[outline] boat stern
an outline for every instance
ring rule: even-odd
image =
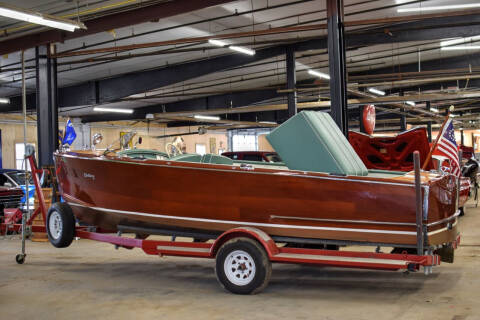
[[[433,249],[442,257],[442,261],[447,262],[453,261],[453,250],[456,246],[459,240],[458,221],[458,217],[460,213],[458,206],[459,193],[458,180],[456,176],[450,174],[446,174],[430,180],[424,198],[424,218],[426,222],[426,242],[427,246]]]

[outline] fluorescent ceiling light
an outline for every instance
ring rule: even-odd
[[[383,96],[386,94],[384,91],[376,89],[377,88],[368,88],[368,91],[375,94]]]
[[[415,106],[417,104],[415,102],[411,101],[405,101],[405,103],[411,106]]]
[[[95,108],[94,106],[93,111],[98,112],[104,112],[121,113],[125,113],[132,114],[134,110],[132,109],[111,108],[96,107]]]
[[[462,44],[471,42],[475,41],[480,40],[480,36],[471,36],[473,37],[457,38],[459,39],[445,40],[440,42],[441,47],[446,46],[458,44]]]
[[[216,121],[220,120],[220,117],[216,116],[198,115],[194,115],[195,120],[196,119],[207,120],[214,120]]]
[[[437,6],[425,7],[405,8],[401,8],[396,11],[400,13],[409,12],[430,11],[447,10],[461,9],[476,8],[480,8],[480,3],[473,3],[471,4],[459,4],[451,5]]]
[[[276,122],[270,121],[259,121],[259,123],[266,124],[278,124]]]
[[[480,48],[480,46],[476,45],[478,46],[457,46],[445,47],[441,47],[441,50],[449,51],[456,50],[479,50]]]
[[[254,54],[255,56],[255,50],[252,50],[244,47],[234,46],[229,46],[229,49],[242,53],[253,56]]]
[[[331,77],[327,74],[320,72],[312,70],[308,70],[308,73],[311,75],[321,78],[329,80],[330,78]]]
[[[225,42],[220,40],[212,39],[210,39],[207,41],[211,44],[222,47],[229,45]]]
[[[76,29],[82,28],[83,29],[87,29],[83,23],[57,17],[46,14],[41,13],[20,8],[3,3],[0,3],[0,15],[9,18],[24,21],[31,23],[50,27],[64,30],[72,32]]]
[[[8,104],[10,103],[10,99],[8,98],[0,98],[0,104]]]
[[[432,107],[431,106],[430,111],[438,113],[440,111],[436,108]]]

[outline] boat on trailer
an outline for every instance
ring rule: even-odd
[[[320,112],[304,111],[293,117],[270,133],[267,138],[284,162],[286,167],[234,163],[231,159],[216,155],[182,155],[165,160],[133,159],[102,151],[67,151],[54,153],[59,190],[66,203],[53,205],[47,215],[47,228],[50,241],[57,247],[69,246],[74,230],[74,219],[114,232],[132,232],[142,239],[152,234],[189,236],[199,240],[216,239],[230,230],[246,228],[268,236],[275,243],[282,243],[294,248],[306,244],[323,248],[353,245],[392,246],[400,253],[413,253],[419,256],[440,254],[441,259],[450,260],[459,237],[457,228],[458,182],[454,175],[438,172],[396,172],[367,169],[328,114]],[[240,259],[245,270],[252,259],[252,244],[244,243],[239,255],[226,255],[222,261],[232,263]],[[250,285],[239,282],[236,286]]]

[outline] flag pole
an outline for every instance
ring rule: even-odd
[[[427,156],[423,164],[422,169],[423,170],[425,170],[432,156],[433,152],[437,146],[438,143],[443,133],[444,128],[449,119],[449,113],[448,113],[438,133],[434,143]]]

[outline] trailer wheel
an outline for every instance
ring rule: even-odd
[[[271,263],[265,250],[257,241],[248,238],[240,237],[228,241],[221,246],[216,257],[216,264],[215,271],[217,279],[224,288],[229,291],[236,294],[254,294],[259,292],[267,286],[272,272]]]
[[[73,240],[75,233],[75,219],[72,211],[69,205],[65,203],[54,203],[49,210],[47,216],[47,223],[46,223],[48,238],[52,245],[58,248],[64,248],[69,246]]]

